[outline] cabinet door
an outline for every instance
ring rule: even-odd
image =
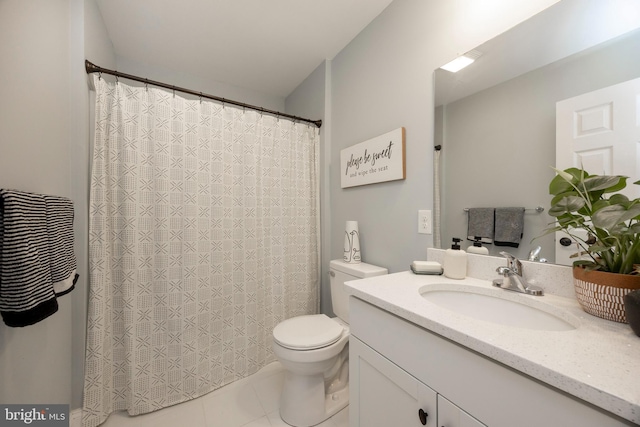
[[[356,338],[350,336],[350,427],[419,427],[423,425],[430,427],[436,427],[436,418],[437,396],[434,391],[376,352]]]
[[[437,415],[438,420],[437,425],[440,427],[486,427],[486,426],[452,403],[441,395],[437,395],[438,410]]]

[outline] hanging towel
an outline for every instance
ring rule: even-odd
[[[58,306],[54,292],[51,273],[45,196],[5,189],[0,191],[1,208],[0,221],[0,313],[7,326],[17,327],[31,325],[44,319],[57,311]]]
[[[487,244],[492,244],[494,237],[494,208],[469,208],[468,213],[468,231],[467,236],[468,240],[474,241],[476,236],[481,237],[481,242]]]
[[[524,217],[525,207],[509,207],[507,208],[495,208],[495,229],[494,244],[497,246],[506,246],[518,248],[523,235],[524,221]]]
[[[55,296],[61,296],[72,291],[78,278],[76,271],[77,266],[76,259],[74,252],[74,240],[73,227],[74,211],[73,202],[67,198],[45,195],[47,228],[49,247],[51,275]]]

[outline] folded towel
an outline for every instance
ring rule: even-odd
[[[470,208],[468,211],[468,231],[467,236],[468,240],[474,241],[476,237],[482,237],[481,242],[487,244],[492,244],[494,237],[494,208]]]
[[[0,199],[2,203],[0,229],[0,313],[5,323],[9,326],[17,327],[31,325],[44,319],[59,310],[55,296],[51,274],[45,198],[41,195],[9,190],[0,190]]]
[[[494,244],[497,246],[506,246],[518,248],[523,235],[524,221],[524,217],[525,207],[510,207],[508,208],[495,208],[495,227]]]

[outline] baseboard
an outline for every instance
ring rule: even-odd
[[[77,408],[79,409],[75,409],[70,412],[70,422],[69,426],[72,427],[82,427],[82,408]]]

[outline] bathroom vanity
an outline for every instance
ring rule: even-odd
[[[405,272],[376,278],[347,282],[346,287],[350,296],[350,418],[350,425],[363,427],[390,426],[476,427],[577,426],[631,426],[640,424],[640,340],[626,325],[595,318],[583,312],[574,299],[550,294],[540,297],[517,294],[492,287],[489,280],[475,279],[453,280],[440,276],[420,276]],[[507,301],[505,307],[490,305],[494,299]],[[459,308],[446,306],[450,296]],[[474,295],[465,313],[465,298]],[[446,297],[442,301],[431,296]],[[508,306],[514,303],[515,312]]]

